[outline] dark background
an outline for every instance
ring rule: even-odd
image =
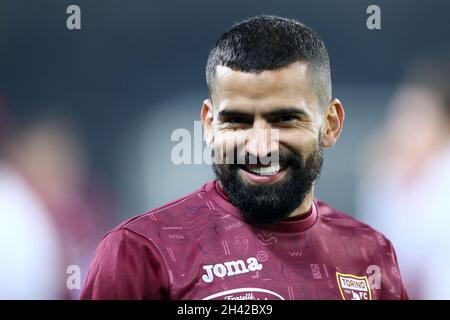
[[[358,153],[368,135],[377,129],[383,120],[387,102],[401,79],[403,71],[412,58],[431,51],[439,51],[448,45],[450,1],[371,1],[357,0],[335,1],[113,1],[1,1],[0,5],[0,94],[8,105],[19,126],[47,114],[63,114],[75,124],[87,150],[89,170],[104,181],[120,209],[121,216],[113,218],[112,224],[191,191],[213,176],[207,166],[176,168],[170,161],[170,132],[178,127],[193,129],[193,120],[198,120],[201,103],[206,94],[204,70],[209,48],[218,37],[236,21],[258,14],[272,14],[296,18],[318,31],[327,45],[331,59],[334,95],[342,100],[347,112],[344,133],[336,147],[328,152],[318,194],[324,200],[355,216],[354,197],[357,180]],[[71,31],[66,28],[66,7],[75,3],[81,7],[81,30]],[[375,3],[381,7],[381,30],[368,30],[366,26],[366,7]]]

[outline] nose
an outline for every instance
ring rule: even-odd
[[[278,129],[272,129],[270,125],[264,121],[260,121],[258,124],[255,120],[253,127],[249,130],[247,130],[246,145],[245,151],[249,155],[251,164],[256,164],[258,159],[260,163],[269,164],[270,160],[264,162],[264,159],[270,158],[272,154],[278,154],[279,142],[279,134]]]

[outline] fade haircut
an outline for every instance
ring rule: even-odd
[[[296,20],[270,15],[262,15],[253,17],[236,24],[221,36],[210,51],[206,67],[206,78],[210,99],[213,95],[215,69],[217,65],[224,66],[236,71],[255,73],[259,73],[265,70],[273,70],[280,69],[298,61],[302,61],[307,63],[311,89],[315,92],[320,110],[323,111],[331,99],[332,91],[329,56],[323,42],[315,31]]]

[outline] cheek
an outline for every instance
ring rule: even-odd
[[[317,148],[318,144],[318,137],[308,132],[280,132],[280,139],[279,141],[280,147],[285,147],[297,154],[305,155],[310,153]]]
[[[232,152],[236,149],[238,152],[244,148],[245,148],[246,135],[244,130],[238,130],[234,131],[230,130],[217,130],[214,134],[213,142],[212,146],[216,153],[224,155]]]
[[[222,163],[232,164],[236,163],[241,156],[245,154],[245,135],[243,134],[244,130],[236,131],[229,130],[225,131],[221,131],[219,130],[214,133],[214,137],[212,145],[216,159],[215,160]]]

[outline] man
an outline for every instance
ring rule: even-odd
[[[210,98],[204,101],[201,114],[206,139],[214,154],[213,169],[217,178],[186,197],[124,222],[105,237],[97,250],[81,295],[82,299],[369,299],[394,299],[407,298],[400,276],[394,250],[389,241],[368,226],[349,217],[314,198],[314,185],[322,166],[322,148],[334,146],[341,132],[344,118],[344,110],[340,101],[331,97],[331,79],[328,55],[323,43],[315,32],[297,21],[273,16],[258,16],[239,23],[224,34],[211,50],[205,70]]]

